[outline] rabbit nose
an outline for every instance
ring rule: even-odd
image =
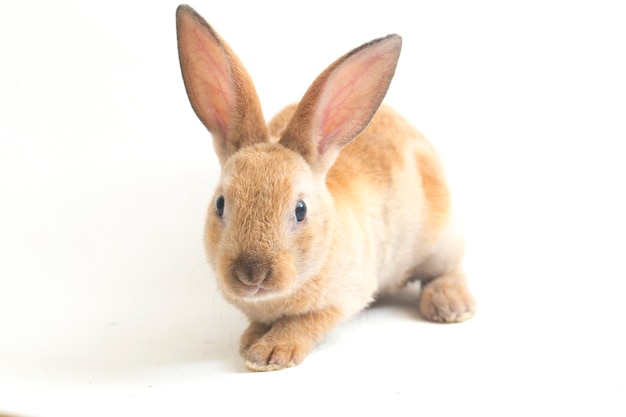
[[[233,265],[232,272],[233,277],[246,285],[252,285],[257,286],[267,279],[271,272],[271,267],[269,262],[255,256],[245,255],[240,255],[235,261]]]

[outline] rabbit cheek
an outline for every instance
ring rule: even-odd
[[[218,249],[222,234],[222,225],[220,224],[221,220],[210,213],[206,221],[204,235],[205,251],[210,264],[215,268],[218,260]]]
[[[318,274],[326,262],[330,245],[330,224],[329,220],[323,216],[313,216],[305,221],[308,223],[304,225],[298,231],[292,247],[292,254],[298,273],[298,280],[305,281]]]
[[[268,281],[268,290],[269,290],[277,294],[288,294],[292,290],[297,279],[297,272],[293,258],[288,252],[281,252],[273,257],[273,272],[270,283]]]

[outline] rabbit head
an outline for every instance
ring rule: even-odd
[[[337,222],[333,198],[326,187],[326,174],[337,158],[341,149],[365,129],[381,103],[395,70],[401,46],[401,38],[394,34],[371,42],[348,53],[329,66],[312,84],[298,105],[289,107],[278,116],[276,126],[267,127],[253,83],[241,62],[219,35],[193,9],[182,5],[177,12],[177,28],[180,62],[186,90],[195,113],[212,134],[214,147],[222,169],[220,180],[208,211],[205,236],[207,256],[217,275],[220,288],[229,301],[258,303],[264,300],[289,296],[326,267],[332,248],[333,225]]]

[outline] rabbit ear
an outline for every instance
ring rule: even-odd
[[[213,135],[215,149],[222,165],[229,156],[242,147],[255,143],[267,141],[269,137],[258,97],[251,79],[241,62],[229,47],[195,10],[185,5],[180,5],[176,13],[177,33],[179,57],[185,87],[192,107],[199,118]]]
[[[397,35],[390,35],[365,44],[343,56],[328,67],[312,84],[299,104],[280,141],[285,146],[301,154],[314,169],[323,172],[329,169],[336,159],[341,148],[364,130],[371,120],[383,100],[395,71],[401,48],[401,37]]]

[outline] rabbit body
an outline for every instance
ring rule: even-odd
[[[430,143],[393,109],[381,103],[394,72],[400,49],[400,37],[391,36],[370,42],[341,57],[319,76],[298,104],[287,107],[266,126],[251,80],[236,56],[207,23],[188,6],[180,6],[177,12],[179,50],[183,78],[193,108],[212,134],[223,172],[207,215],[205,235],[206,253],[224,297],[247,315],[251,323],[241,338],[241,353],[249,370],[275,370],[299,364],[320,339],[342,321],[362,310],[380,294],[393,292],[413,280],[423,281],[419,309],[427,319],[443,322],[462,321],[472,316],[476,307],[462,271],[463,241],[454,217],[441,163]]]

